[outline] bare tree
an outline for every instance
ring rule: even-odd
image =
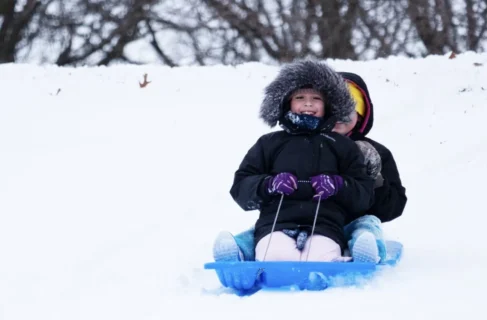
[[[354,21],[356,17],[358,0],[343,1],[339,0],[279,0],[229,1],[209,0],[204,2],[218,20],[223,21],[223,27],[233,31],[233,34],[241,40],[241,52],[247,52],[247,60],[257,60],[265,55],[276,61],[284,62],[300,57],[314,56],[312,57],[348,58],[355,59],[357,56],[351,43]]]
[[[456,48],[451,48],[456,45],[451,40],[453,37],[451,27],[448,22],[451,21],[452,16],[450,14],[451,5],[448,0],[434,0],[435,3],[431,4],[429,0],[409,0],[408,3],[407,12],[412,22],[415,26],[419,37],[426,47],[429,54],[441,54],[445,52],[445,50],[456,50]],[[450,46],[450,48],[446,48],[446,46]]]
[[[487,0],[223,0],[39,0],[1,0],[0,5],[0,62],[30,61],[35,59],[41,62],[62,65],[106,65],[117,62],[132,63],[155,62],[133,52],[136,46],[168,66],[187,65],[236,64],[248,61],[278,63],[309,57],[324,59],[331,58],[360,60],[397,55],[416,57],[431,54],[443,54],[450,51],[460,52],[466,50],[483,51],[487,50]]]
[[[23,7],[19,10],[15,10],[19,5],[18,0],[3,0],[0,4],[0,16],[3,18],[0,26],[0,63],[11,62],[15,62],[15,57],[19,44],[26,35],[25,32],[39,8],[44,7],[45,8],[48,3],[42,5],[40,1],[32,0],[27,0]]]
[[[357,55],[352,44],[353,32],[358,18],[359,8],[359,0],[349,0],[348,2],[337,0],[309,0],[310,8],[310,19],[317,25],[317,33],[322,46],[321,51],[317,56],[321,58],[326,58],[357,59]]]
[[[420,39],[426,48],[428,54],[443,54],[450,51],[458,52],[468,50],[485,50],[485,44],[481,45],[487,40],[486,34],[487,24],[487,0],[464,0],[460,1],[450,0],[408,0],[407,12],[411,20]]]
[[[458,37],[465,39],[466,49],[475,51],[487,49],[485,42],[487,37],[486,33],[487,27],[487,0],[465,0],[465,15],[458,16],[459,24],[467,31]]]
[[[131,62],[124,52],[125,46],[140,37],[139,24],[146,20],[150,14],[150,10],[157,1],[153,0],[125,0],[93,1],[80,0],[72,7],[68,8],[60,2],[59,10],[60,26],[51,26],[51,30],[56,28],[61,35],[59,40],[62,44],[62,50],[56,60],[56,64],[63,65],[83,63],[90,57],[95,65],[106,65],[113,61],[119,60]]]
[[[117,60],[134,63],[124,52],[126,45],[140,38],[140,25],[151,13],[152,7],[161,1],[154,0],[73,0],[68,2],[60,0],[46,0],[40,1],[28,0],[22,10],[14,9],[20,7],[16,0],[5,0],[0,7],[0,16],[4,16],[0,31],[0,61],[15,61],[20,52],[27,56],[32,52],[36,55],[40,55],[42,60],[60,65],[71,65],[84,64],[105,65]],[[34,49],[42,46],[45,50]]]
[[[181,40],[176,46],[181,45],[194,55],[194,64],[222,63],[226,64],[250,61],[285,62],[296,58],[305,57],[352,59],[371,59],[393,55],[403,55],[415,57],[431,54],[441,54],[451,51],[477,50],[484,51],[487,40],[486,32],[487,0],[284,0],[210,0],[204,1],[192,0],[191,12],[196,14],[183,14],[192,23],[164,23],[164,27],[177,31],[182,35]]]
[[[356,49],[358,57],[362,59],[367,58],[374,59],[380,57],[386,57],[394,54],[399,50],[405,50],[404,46],[399,49],[401,43],[399,37],[404,37],[406,30],[404,26],[405,21],[404,5],[404,1],[376,0],[378,1],[362,1],[357,5],[358,15],[357,27],[354,29],[355,35],[353,38],[353,44]]]

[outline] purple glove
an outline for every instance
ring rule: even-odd
[[[316,194],[312,199],[319,199],[321,194],[321,200],[327,199],[329,196],[336,195],[343,185],[343,178],[338,175],[329,175],[321,174],[310,178],[312,186],[315,190]]]
[[[271,194],[280,194],[289,195],[293,193],[297,188],[297,177],[292,174],[286,172],[284,173],[280,173],[272,178],[268,179],[267,191]]]

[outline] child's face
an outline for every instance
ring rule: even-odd
[[[339,122],[336,123],[334,129],[331,131],[344,135],[348,134],[356,126],[358,119],[358,115],[356,111],[353,111],[350,116],[351,120],[351,121],[347,123]]]
[[[324,105],[324,101],[322,95],[318,91],[311,89],[301,89],[292,94],[290,102],[290,106],[291,112],[298,114],[306,114],[321,118],[325,116]]]

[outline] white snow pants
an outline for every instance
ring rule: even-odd
[[[326,262],[339,261],[343,262],[351,260],[351,257],[342,257],[340,248],[338,244],[330,238],[320,235],[314,235],[308,238],[302,251],[296,248],[296,240],[280,231],[272,233],[272,237],[265,261],[305,261],[309,250],[309,256],[307,261],[315,261]],[[255,261],[263,261],[265,253],[271,234],[268,234],[257,243],[255,250]],[[310,248],[310,241],[311,245],[311,251]]]

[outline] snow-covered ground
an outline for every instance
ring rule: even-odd
[[[240,297],[222,292],[214,271],[203,269],[203,264],[212,260],[211,245],[219,230],[238,232],[250,227],[257,217],[257,212],[243,212],[228,195],[234,172],[248,149],[259,136],[269,131],[257,117],[264,86],[277,74],[277,67],[253,63],[232,67],[215,66],[209,67],[120,66],[89,68],[64,68],[27,65],[0,65],[0,320],[65,319],[192,319],[206,317],[213,319],[295,319],[299,316],[326,319],[346,318],[371,319],[434,319],[451,318],[482,319],[485,315],[482,296],[487,286],[487,255],[485,242],[487,157],[487,54],[465,53],[451,60],[446,56],[434,56],[423,59],[392,58],[367,62],[329,61],[337,70],[357,72],[367,81],[375,107],[375,125],[369,136],[387,146],[394,153],[409,200],[402,217],[384,225],[387,238],[404,243],[404,257],[399,265],[360,287],[330,289],[322,292],[261,292],[249,297]],[[138,86],[145,72],[151,82],[145,89]]]

